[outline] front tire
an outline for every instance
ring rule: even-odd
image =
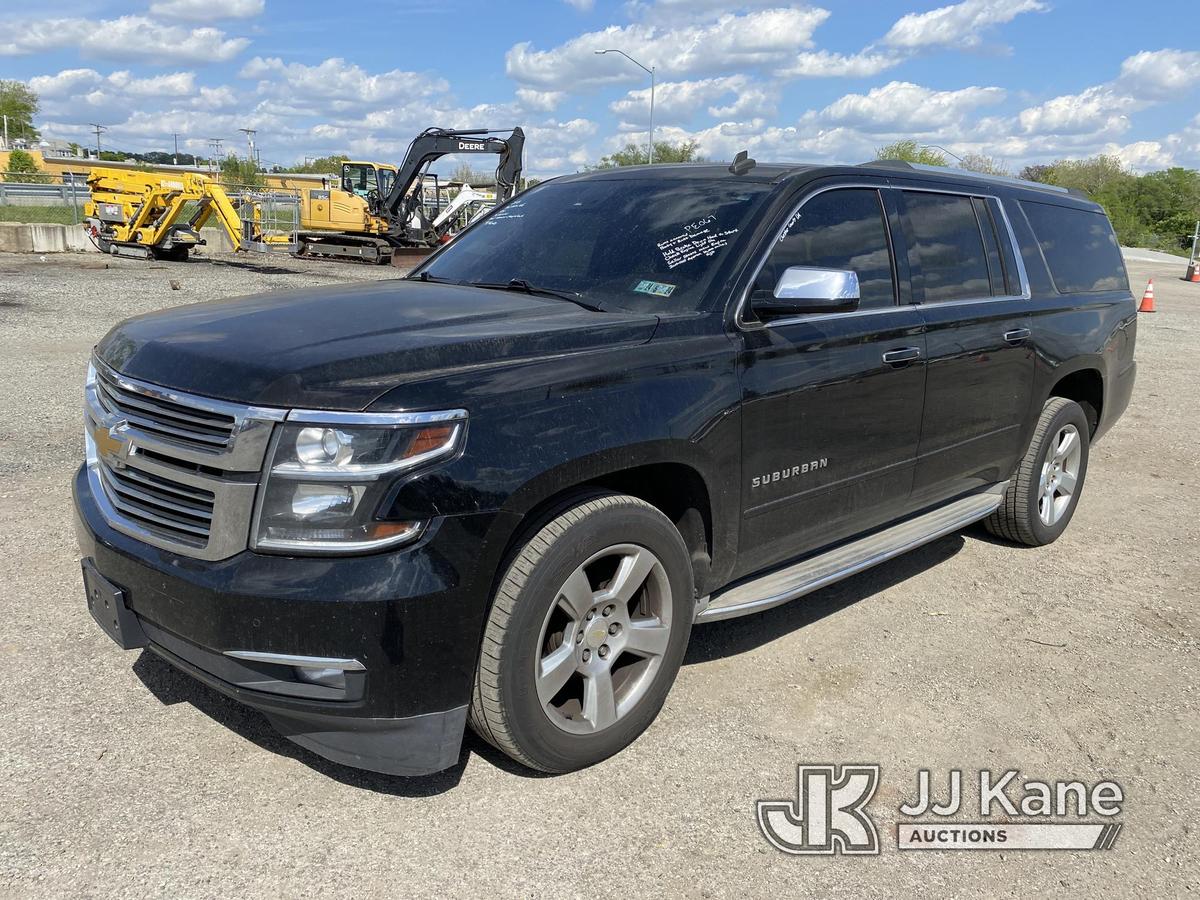
[[[983,522],[987,530],[995,536],[1029,546],[1042,546],[1053,542],[1064,532],[1072,517],[1082,492],[1089,458],[1090,430],[1087,416],[1079,404],[1063,398],[1051,397],[1044,406],[1029,447],[1010,483],[1001,506]]]
[[[517,761],[541,771],[560,773],[588,767],[626,748],[653,722],[676,676],[687,645],[694,608],[691,568],[686,544],[671,521],[651,505],[631,496],[611,494],[584,499],[546,524],[519,551],[500,582],[486,626],[468,720],[479,735]]]

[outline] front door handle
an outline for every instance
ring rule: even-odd
[[[922,351],[918,348],[910,347],[893,350],[883,353],[882,358],[883,362],[889,365],[899,367],[920,359]]]
[[[1031,337],[1031,330],[1027,328],[1019,328],[1004,333],[1004,339],[1007,343],[1015,345],[1020,344]]]

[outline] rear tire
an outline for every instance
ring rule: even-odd
[[[1042,546],[1053,542],[1064,532],[1072,517],[1082,492],[1088,464],[1090,436],[1088,418],[1080,405],[1064,398],[1051,397],[1044,406],[1029,447],[1010,482],[1001,506],[983,522],[986,528],[994,536],[1028,546]]]
[[[626,748],[653,722],[676,676],[687,645],[694,609],[691,567],[685,543],[672,522],[650,504],[628,495],[605,494],[582,500],[546,524],[519,550],[501,581],[486,625],[469,716],[470,725],[481,737],[520,763],[542,771],[560,773],[588,767]]]

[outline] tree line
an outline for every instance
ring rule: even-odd
[[[1084,159],[1061,159],[1048,164],[1028,165],[1015,174],[1021,179],[1079,190],[1104,208],[1122,245],[1157,249],[1172,252],[1190,250],[1193,233],[1200,218],[1200,171],[1177,166],[1138,175],[1113,155],[1098,155]],[[896,159],[936,166],[950,165],[947,156],[938,149],[909,140],[887,145],[876,149],[876,159]],[[1006,176],[1013,175],[1002,161],[980,154],[970,154],[956,161],[958,167],[987,174]]]

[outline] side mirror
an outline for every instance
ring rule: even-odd
[[[852,271],[795,266],[785,269],[770,296],[754,296],[752,302],[753,311],[762,318],[818,313],[853,311],[859,307],[860,293],[857,273]]]

